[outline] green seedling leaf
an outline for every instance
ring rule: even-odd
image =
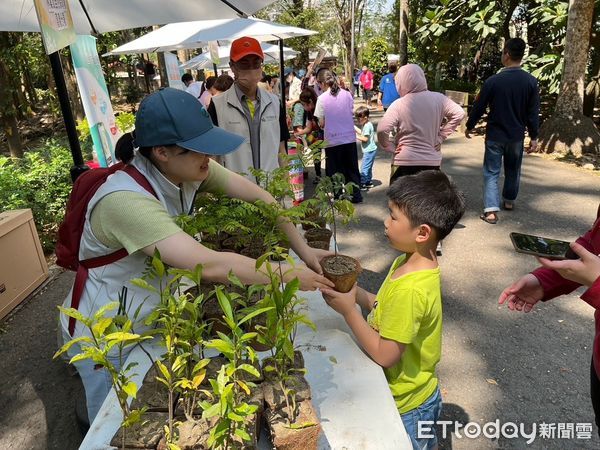
[[[61,355],[67,351],[74,345],[78,343],[86,343],[93,344],[93,342],[91,338],[87,336],[81,336],[67,342],[54,354],[53,359],[54,359]]]
[[[153,293],[158,294],[159,294],[159,291],[145,280],[140,278],[136,278],[138,279],[131,279],[130,283],[142,289],[147,290]]]
[[[130,381],[127,384],[123,385],[122,390],[129,396],[133,398],[136,398],[137,393],[138,389],[137,385],[134,382]]]
[[[93,317],[94,321],[97,321],[104,317],[105,313],[112,310],[117,309],[119,306],[119,302],[111,302],[104,305],[97,310]]]
[[[216,292],[218,301],[221,308],[225,315],[225,317],[232,321],[234,320],[231,304],[229,299],[227,295],[223,292],[222,287],[217,287]]]
[[[253,311],[241,319],[238,324],[240,326],[250,320],[257,316],[267,312],[274,309],[274,307],[264,307],[266,308],[261,308]]]
[[[164,363],[158,360],[154,362],[155,363],[159,370],[165,378],[166,380],[170,380],[171,378],[170,372]]]
[[[141,335],[132,333],[120,332],[116,332],[106,335],[106,337],[105,337],[107,341],[120,341],[120,342],[136,340],[142,338]]]
[[[234,434],[239,437],[245,441],[250,441],[251,439],[250,435],[244,430],[241,428],[236,428]],[[240,418],[242,419],[238,421],[243,421],[244,419],[245,418]]]
[[[91,319],[87,318],[76,309],[74,308],[65,308],[61,306],[57,306],[57,307],[61,312],[69,317],[71,317],[78,321],[83,323],[87,326],[89,327],[91,325],[92,321]]]
[[[238,366],[238,370],[242,370],[258,378],[260,375],[259,371],[253,366],[249,364],[241,364]]]
[[[122,426],[125,428],[129,428],[135,424],[141,421],[143,415],[146,411],[146,408],[144,408],[140,409],[132,410],[126,419],[123,421]]]
[[[329,359],[332,363],[336,364],[338,363],[337,359],[333,356],[330,356]]]
[[[97,323],[93,324],[92,328],[92,332],[94,336],[98,337],[102,336],[107,328],[112,324],[113,320],[112,318],[102,318],[104,319],[100,319]]]

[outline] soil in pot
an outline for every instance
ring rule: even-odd
[[[246,256],[253,259],[257,259],[261,256],[266,252],[266,248],[262,245],[250,245],[252,246],[244,247],[240,252],[241,255]]]
[[[222,241],[221,245],[222,249],[227,250],[236,251],[236,252],[240,250],[244,247],[244,239],[241,238],[241,236],[232,236]]]
[[[320,262],[325,277],[335,283],[335,290],[344,293],[350,291],[352,287],[355,283],[362,269],[359,262],[355,259],[344,255],[336,255],[334,256],[328,256],[322,259]]]
[[[221,241],[217,235],[216,234],[212,234],[202,233],[201,236],[201,243],[207,247],[218,251],[221,247]]]
[[[322,241],[328,242],[328,247],[332,236],[332,231],[326,228],[314,228],[305,232],[304,236],[307,242]]]
[[[142,416],[142,420],[127,429],[119,428],[112,440],[110,445],[121,450],[123,442],[123,432],[125,432],[125,449],[156,449],[163,436],[163,428],[168,420],[168,413],[158,412],[147,412]]]

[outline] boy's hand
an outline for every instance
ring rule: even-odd
[[[345,317],[354,311],[356,311],[356,305],[357,285],[356,283],[348,293],[341,293],[332,289],[326,288],[319,288],[325,300],[330,307],[340,314]]]

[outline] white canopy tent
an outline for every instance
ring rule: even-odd
[[[67,0],[77,34],[95,34],[106,32],[190,20],[231,18],[248,16],[274,2],[274,0],[203,0],[199,1],[178,0]],[[59,55],[55,52],[49,56],[55,81],[59,101],[74,163],[71,174],[73,180],[88,167],[84,165],[80,146]],[[23,32],[39,32],[40,28],[33,0],[0,0],[0,31]]]
[[[272,3],[275,0],[204,0],[198,1],[178,0],[68,0],[70,9],[77,34],[94,34],[160,24],[174,23],[183,21],[233,18],[250,15]],[[0,0],[0,31],[39,32],[40,28],[34,5],[34,0]]]
[[[197,48],[206,46],[209,41],[216,41],[220,43],[228,43],[242,36],[249,36],[261,41],[272,41],[316,34],[314,31],[254,18],[237,18],[239,19],[207,20],[188,22],[172,23],[112,50],[109,55],[145,53],[161,52]]]
[[[190,69],[196,70],[210,68],[214,65],[209,52],[206,52],[196,56],[180,66],[183,70]],[[265,55],[265,63],[270,64],[279,64],[279,47],[276,45],[266,43],[262,43],[261,46]],[[230,45],[218,47],[218,52],[220,63],[216,66],[219,68],[229,68]],[[293,58],[297,56],[298,52],[288,47],[284,47],[283,59],[285,60]]]

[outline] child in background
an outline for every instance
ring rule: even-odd
[[[369,109],[364,106],[359,106],[355,112],[355,117],[361,128],[355,126],[356,136],[357,140],[361,142],[361,148],[363,155],[362,164],[360,173],[361,181],[361,190],[366,190],[373,187],[372,178],[372,169],[377,150],[377,145],[375,142],[375,133],[373,125],[369,120]]]
[[[399,178],[390,187],[387,193],[390,215],[384,220],[385,232],[391,246],[403,254],[394,261],[376,296],[355,285],[349,293],[340,293],[328,288],[321,288],[324,297],[330,307],[343,316],[361,346],[372,359],[384,368],[384,372],[407,433],[415,449],[437,449],[437,439],[433,424],[426,432],[426,437],[418,435],[418,421],[437,421],[440,415],[442,402],[435,369],[441,355],[442,317],[441,279],[436,254],[436,243],[447,236],[462,216],[465,209],[464,197],[443,172],[430,170]],[[355,303],[370,311],[366,321]]]

